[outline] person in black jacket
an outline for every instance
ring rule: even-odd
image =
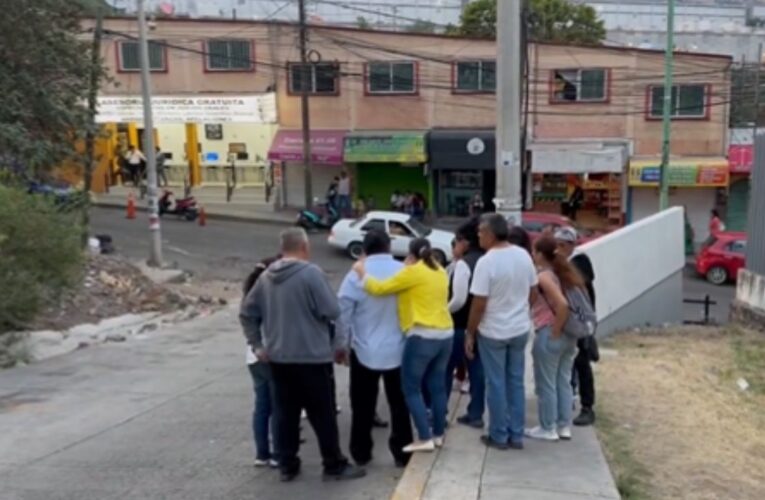
[[[572,385],[578,380],[581,406],[580,415],[574,419],[573,424],[579,426],[585,426],[592,425],[595,420],[595,413],[593,409],[595,402],[594,374],[592,370],[591,361],[597,361],[598,355],[596,338],[592,336],[587,338],[579,340],[577,344],[579,349],[575,359],[572,377]],[[557,230],[554,235],[558,246],[558,251],[569,259],[584,279],[586,288],[594,309],[595,306],[595,294],[594,287],[595,273],[591,262],[588,256],[582,253],[573,255],[577,242],[577,232],[572,228],[564,227]]]
[[[483,415],[485,410],[485,380],[481,360],[476,355],[473,360],[468,360],[465,354],[465,332],[472,302],[472,297],[469,292],[473,272],[478,261],[484,253],[479,244],[478,235],[478,219],[474,218],[457,228],[453,245],[454,261],[449,268],[450,285],[448,306],[452,316],[455,331],[451,358],[447,366],[446,379],[447,398],[451,395],[455,368],[467,364],[470,387],[470,402],[467,408],[467,413],[457,418],[458,423],[480,429],[484,427]]]

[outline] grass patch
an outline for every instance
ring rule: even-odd
[[[596,430],[602,444],[620,495],[624,500],[643,500],[652,498],[649,489],[651,475],[647,468],[636,459],[631,447],[632,433],[630,429],[618,425],[608,412],[601,409],[598,414]]]
[[[751,393],[758,395],[765,395],[765,336],[759,337],[746,336],[744,337],[737,335],[732,339],[731,343],[734,354],[734,360],[738,375],[746,380],[749,384]]]

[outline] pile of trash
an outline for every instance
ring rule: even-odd
[[[135,266],[124,258],[116,255],[90,255],[79,287],[68,291],[54,304],[42,312],[32,326],[32,329],[44,329],[61,330],[85,323],[96,323],[102,319],[128,314],[137,314],[149,312],[170,313],[183,309],[192,303],[192,299],[181,294],[167,286],[156,284],[147,277]]]

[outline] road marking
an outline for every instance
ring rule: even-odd
[[[167,245],[166,248],[170,251],[186,256],[193,256],[193,254],[180,248],[173,246]]]

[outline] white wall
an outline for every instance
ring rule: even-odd
[[[683,230],[684,226],[683,211],[678,208],[672,208],[644,219],[579,247],[578,252],[587,254],[592,261],[595,273],[596,309],[600,322],[683,269],[685,263]]]
[[[716,194],[716,188],[674,188],[671,192],[669,199],[670,206],[687,207],[690,222],[694,230],[696,243],[704,242],[709,236],[708,226],[709,222],[710,210],[715,208]],[[659,206],[659,195],[658,188],[632,188],[632,221],[636,222],[656,214]]]

